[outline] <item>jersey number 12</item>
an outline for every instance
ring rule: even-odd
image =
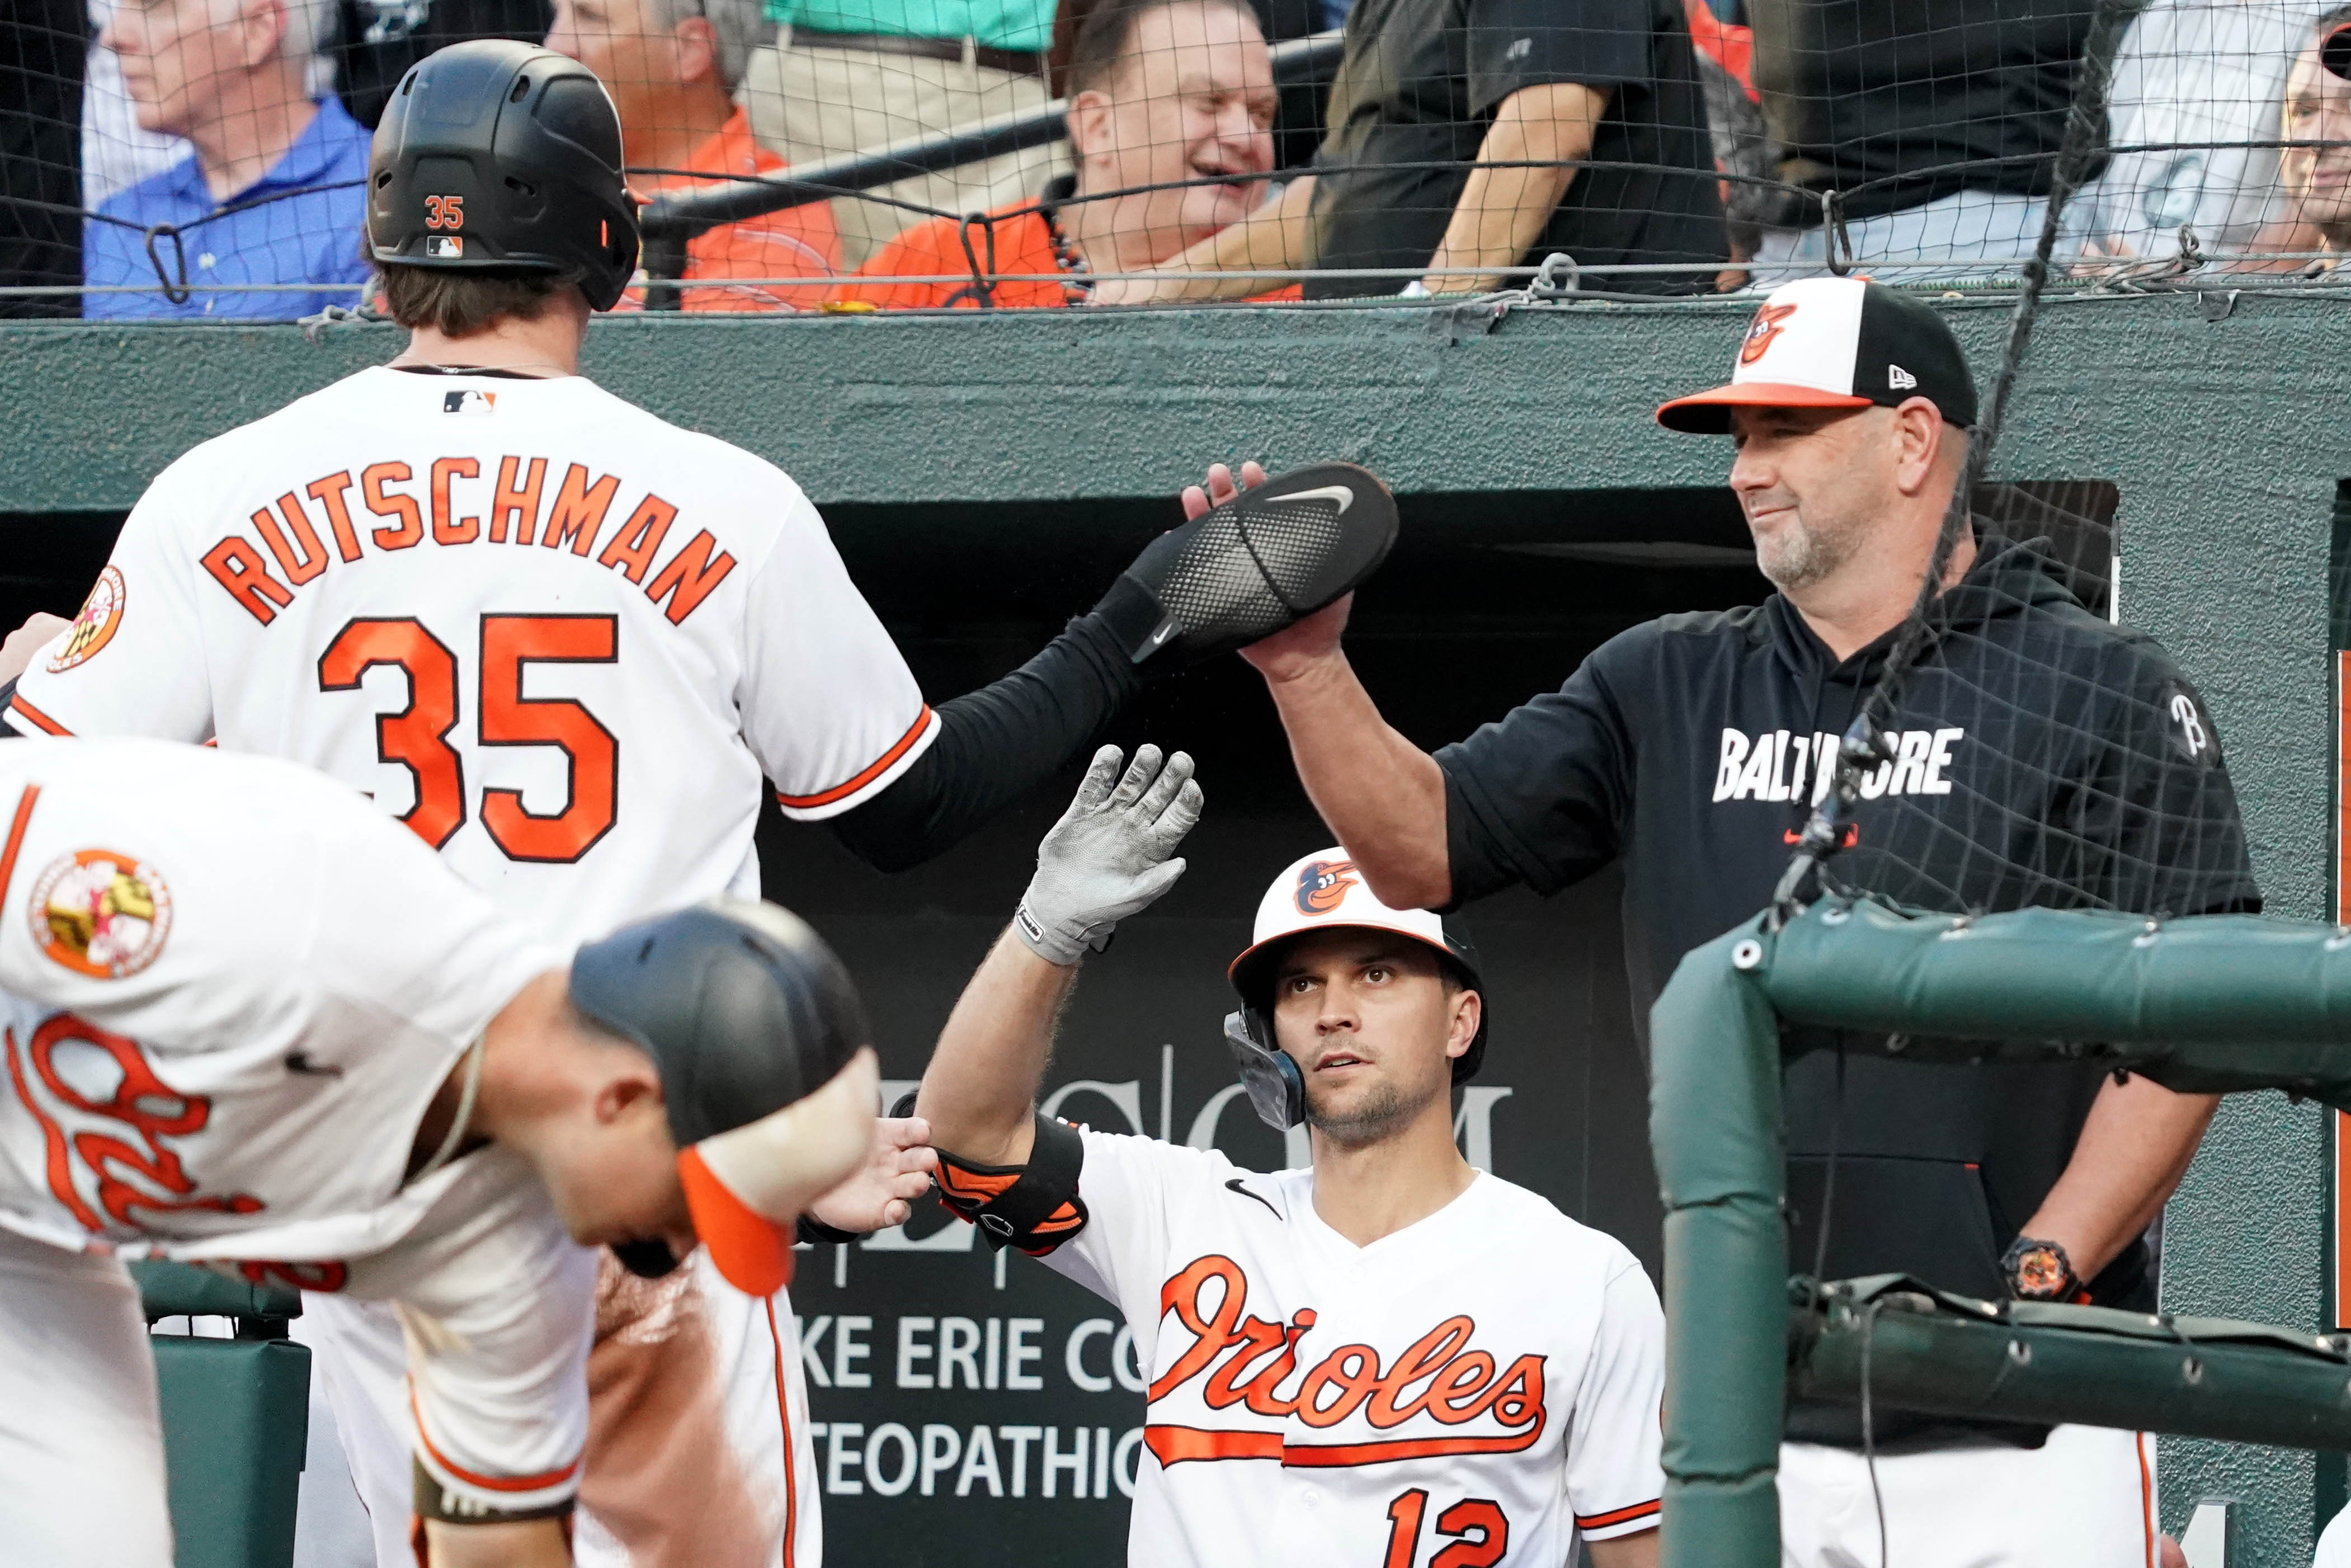
[[[1501,1560],[1509,1545],[1508,1520],[1498,1503],[1489,1500],[1466,1499],[1443,1511],[1434,1521],[1437,1534],[1455,1539],[1431,1559],[1427,1568],[1489,1568]],[[1413,1568],[1429,1495],[1424,1489],[1406,1490],[1392,1500],[1386,1511],[1392,1525],[1383,1568]]]
[[[523,668],[532,663],[616,663],[617,617],[611,615],[486,614],[481,617],[477,733],[482,746],[553,746],[565,752],[569,780],[569,801],[561,811],[543,816],[528,811],[517,789],[483,790],[480,820],[492,841],[511,861],[575,862],[611,828],[616,815],[618,739],[583,706],[571,699],[523,697]],[[324,693],[357,690],[367,670],[381,665],[397,665],[408,677],[409,704],[376,718],[379,760],[406,768],[414,781],[414,805],[399,819],[436,850],[445,844],[467,819],[462,756],[448,739],[459,718],[458,661],[453,653],[416,619],[354,619],[340,632],[319,659],[319,685]]]

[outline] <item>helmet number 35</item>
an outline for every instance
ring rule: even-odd
[[[464,226],[463,194],[428,194],[424,198],[425,225],[428,229],[459,230]]]
[[[554,747],[565,753],[570,800],[559,812],[540,816],[527,810],[518,789],[487,789],[481,792],[480,817],[486,834],[510,861],[575,862],[608,832],[616,819],[618,740],[583,705],[567,698],[526,698],[522,694],[525,667],[532,663],[616,663],[618,618],[609,615],[485,614],[480,620],[476,734],[483,747]],[[416,619],[354,619],[339,632],[319,660],[319,689],[329,693],[357,690],[369,669],[388,664],[402,669],[409,684],[407,706],[376,717],[378,760],[407,768],[414,783],[414,804],[399,819],[435,849],[444,846],[467,819],[463,756],[448,740],[460,721],[459,660]]]

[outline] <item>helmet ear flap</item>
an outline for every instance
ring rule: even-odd
[[[1249,1008],[1227,1015],[1224,1025],[1225,1040],[1242,1084],[1261,1122],[1280,1132],[1302,1124],[1305,1119],[1305,1100],[1302,1074],[1296,1061],[1274,1044],[1270,1018],[1259,1009]]]

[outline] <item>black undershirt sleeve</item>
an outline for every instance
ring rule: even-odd
[[[909,768],[877,796],[829,822],[837,837],[865,862],[886,873],[909,869],[946,851],[1092,746],[1144,683],[1113,622],[1117,610],[1106,604],[1069,622],[1065,630],[1028,663],[988,685],[938,706],[939,735]]]

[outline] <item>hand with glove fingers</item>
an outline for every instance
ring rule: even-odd
[[[1186,862],[1172,856],[1200,815],[1204,800],[1189,756],[1180,751],[1164,758],[1158,747],[1144,744],[1122,772],[1123,754],[1109,745],[1097,751],[1070,808],[1040,844],[1038,868],[1016,915],[1012,928],[1030,949],[1053,965],[1074,965],[1086,950],[1102,951],[1119,921],[1152,904],[1181,877]]]

